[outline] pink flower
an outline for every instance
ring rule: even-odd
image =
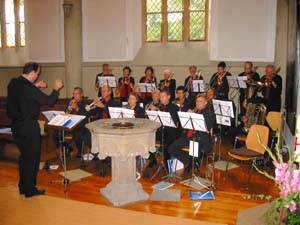
[[[291,212],[295,212],[297,209],[297,208],[296,204],[294,200],[292,200],[290,204],[290,207],[289,208]]]

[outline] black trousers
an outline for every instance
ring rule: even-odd
[[[26,122],[13,128],[14,138],[21,154],[19,158],[19,191],[26,193],[32,193],[35,188],[37,180],[37,174],[39,169],[41,150],[41,138],[39,125],[35,120],[30,122]]]
[[[86,128],[85,127],[81,127],[79,128],[74,130],[73,133],[73,139],[79,152],[81,152],[82,142],[91,149],[91,135],[90,131]]]

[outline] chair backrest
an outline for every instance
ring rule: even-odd
[[[257,152],[261,154],[264,154],[265,150],[263,146],[267,146],[268,144],[269,133],[269,129],[267,126],[261,125],[252,125],[250,128],[249,132],[246,139],[246,145],[247,149]],[[258,141],[258,139],[257,135],[259,135],[261,141],[261,145]]]
[[[267,116],[266,118],[267,122],[272,130],[275,131],[279,131],[281,130],[282,118],[282,114],[283,113],[279,112],[270,111]]]

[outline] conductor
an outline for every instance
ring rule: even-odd
[[[10,82],[7,89],[7,111],[8,117],[12,119],[12,133],[20,152],[19,163],[19,192],[27,197],[31,197],[44,194],[45,190],[41,189],[37,189],[36,184],[37,175],[39,167],[41,151],[41,138],[39,125],[37,121],[39,116],[41,105],[54,105],[58,99],[59,91],[63,86],[62,80],[55,80],[54,88],[50,96],[44,93],[39,89],[47,87],[47,84],[43,81],[36,82],[39,77],[42,68],[35,62],[30,62],[25,64],[22,75],[17,78],[13,78]]]

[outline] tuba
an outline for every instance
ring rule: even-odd
[[[248,132],[250,128],[253,124],[264,125],[265,121],[266,114],[267,110],[265,105],[262,103],[249,103],[251,102],[247,103],[246,114],[247,118],[247,122],[242,129],[244,133],[248,133]]]

